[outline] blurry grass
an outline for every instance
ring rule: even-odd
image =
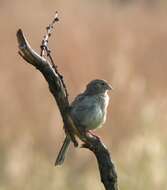
[[[71,147],[64,165],[59,168],[55,168],[53,163],[63,138],[62,121],[46,83],[40,74],[27,64],[17,55],[16,31],[20,26],[25,32],[33,46],[38,50],[45,27],[48,23],[55,9],[60,10],[61,20],[50,42],[50,46],[60,70],[63,74],[69,90],[71,101],[76,94],[84,89],[86,83],[93,78],[104,78],[112,83],[114,89],[112,93],[107,122],[104,129],[97,131],[111,151],[113,159],[117,165],[120,187],[125,190],[136,189],[159,190],[167,188],[167,173],[166,158],[167,152],[166,147],[167,143],[166,136],[167,111],[166,88],[167,75],[166,74],[167,66],[166,62],[167,58],[166,49],[167,40],[166,36],[167,30],[165,1],[160,4],[156,3],[152,6],[146,5],[145,1],[121,6],[114,5],[109,1],[51,1],[46,3],[41,1],[32,1],[26,2],[15,0],[11,2],[5,1],[0,1],[1,34],[0,38],[1,44],[0,97],[0,123],[1,127],[0,136],[0,190],[45,189],[73,190],[98,189],[103,189],[94,157],[91,153],[85,150],[75,150]],[[6,19],[10,17],[11,23]]]

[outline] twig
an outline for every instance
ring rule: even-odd
[[[44,57],[46,53],[46,55],[49,59],[51,63],[53,68],[58,75],[64,88],[66,95],[68,98],[68,94],[66,86],[63,79],[63,76],[58,72],[57,67],[55,64],[53,59],[51,55],[51,51],[48,45],[49,41],[49,37],[51,37],[52,32],[54,28],[54,26],[58,21],[59,23],[58,13],[56,10],[54,17],[54,18],[50,24],[46,27],[46,33],[43,38],[42,43],[40,47],[41,47],[41,51],[40,55],[43,57]]]
[[[43,41],[42,39],[41,51],[40,55],[43,57],[45,54],[46,51],[47,55],[51,53],[50,49],[48,47],[48,40],[51,35],[52,31],[54,27],[54,24],[59,21],[58,14],[57,10],[56,12],[53,20],[46,28],[46,34],[44,36]]]

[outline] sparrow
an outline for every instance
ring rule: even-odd
[[[106,120],[107,113],[107,109],[109,102],[109,97],[107,92],[112,89],[112,87],[107,81],[99,79],[97,79],[90,81],[87,85],[85,91],[77,96],[71,104],[69,110],[69,114],[78,130],[81,131],[89,132],[98,128],[102,127]],[[69,135],[66,135],[65,139],[57,157],[55,164],[55,166],[63,164],[65,157],[65,155],[67,151],[70,144],[71,140]]]

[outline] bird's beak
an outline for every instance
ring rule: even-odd
[[[109,83],[108,86],[108,90],[113,90],[113,88]]]

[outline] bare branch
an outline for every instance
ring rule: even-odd
[[[34,66],[42,73],[44,77],[47,81],[49,85],[49,88],[56,101],[60,111],[64,123],[65,131],[70,134],[71,139],[76,147],[78,144],[73,134],[71,125],[71,120],[69,120],[68,112],[69,108],[69,103],[68,98],[65,91],[64,86],[62,83],[62,78],[60,79],[57,69],[51,65],[49,61],[37,54],[30,46],[21,30],[20,28],[17,33],[17,37],[19,46],[19,53],[26,61]]]
[[[101,139],[95,138],[91,138],[87,136],[87,142],[81,146],[84,148],[86,148],[90,150],[95,154],[97,161],[100,173],[102,183],[104,184],[106,190],[118,190],[117,175],[115,167],[110,156],[110,154],[108,150],[104,144],[99,140]]]
[[[38,69],[42,74],[48,83],[50,91],[54,97],[56,101],[62,117],[64,125],[65,131],[69,135],[75,146],[78,146],[78,143],[75,138],[74,134],[77,135],[84,143],[82,147],[87,148],[95,154],[98,164],[102,183],[104,184],[106,190],[118,190],[117,180],[117,176],[114,165],[111,159],[109,152],[103,143],[99,139],[92,136],[87,136],[80,133],[77,128],[74,124],[69,114],[69,106],[68,95],[66,87],[64,83],[62,75],[58,72],[57,67],[54,63],[49,51],[48,45],[48,39],[52,29],[53,29],[53,24],[57,21],[55,18],[47,32],[49,36],[44,39],[47,43],[44,43],[41,52],[42,57],[38,54],[31,48],[20,28],[17,33],[17,37],[19,46],[19,54],[24,60]],[[46,51],[49,56],[50,61],[43,57]]]

